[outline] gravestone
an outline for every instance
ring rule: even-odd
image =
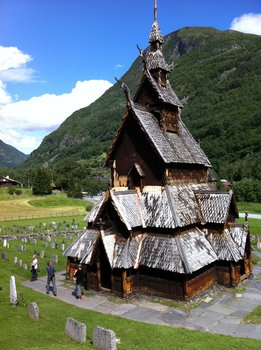
[[[18,258],[16,257],[14,257],[14,263],[17,264]]]
[[[42,246],[46,248],[48,247],[48,243],[46,242],[42,242]]]
[[[66,335],[72,339],[80,343],[84,343],[86,342],[86,338],[87,328],[85,324],[78,321],[72,318],[67,318],[66,323]]]
[[[14,276],[11,276],[10,281],[10,303],[14,305],[16,305],[17,301],[17,294],[15,278]]]
[[[45,253],[46,252],[42,251],[40,253],[40,258],[44,258]]]
[[[5,252],[1,252],[1,255],[2,259],[7,260],[7,253]]]
[[[10,246],[9,243],[7,243],[6,247],[8,250]]]
[[[261,249],[261,244],[259,236],[258,235],[257,242],[257,249]]]
[[[64,251],[65,249],[65,244],[62,244],[61,246],[61,250]]]
[[[37,245],[37,240],[36,239],[32,239],[32,243],[33,245]]]
[[[5,238],[3,241],[3,247],[6,248],[7,244],[7,240]]]
[[[39,308],[36,302],[33,302],[29,304],[28,309],[28,315],[33,319],[38,320],[39,318]]]
[[[51,248],[54,249],[55,247],[55,242],[52,242],[51,244]]]
[[[18,244],[18,251],[21,251],[21,246],[22,245]]]
[[[51,238],[48,234],[47,239],[48,240],[46,241],[51,242]]]
[[[23,264],[22,260],[19,260],[19,267],[22,268]]]
[[[23,263],[23,267],[26,271],[28,268],[28,267],[26,263]]]
[[[55,263],[57,264],[58,262],[58,255],[51,255],[51,260]]]
[[[93,345],[99,349],[104,350],[117,350],[117,340],[114,331],[102,328],[98,326],[94,328],[93,333]]]

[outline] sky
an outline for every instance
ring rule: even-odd
[[[154,18],[153,12],[154,0],[0,0],[0,139],[24,153],[28,154],[38,147],[46,135],[58,128],[61,123],[75,111],[92,103],[115,83],[115,77],[120,78],[129,68],[138,55],[137,44],[143,49],[147,48],[149,35]],[[213,27],[220,30],[232,29],[242,32],[261,35],[261,0],[157,0],[157,18],[162,34],[165,35],[187,26],[196,26]]]

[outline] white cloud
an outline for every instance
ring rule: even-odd
[[[116,64],[115,69],[118,70],[122,69],[124,66],[121,64]]]
[[[27,100],[20,100],[13,101],[7,90],[7,84],[11,82],[26,83],[34,81],[35,71],[26,65],[32,60],[32,57],[15,47],[4,47],[0,45],[0,139],[25,153],[30,153],[39,146],[44,136],[56,128],[69,116],[75,111],[92,103],[99,97],[112,85],[110,82],[103,80],[78,81],[75,86],[70,92],[59,95],[51,94],[47,94],[37,97],[33,97]]]
[[[261,35],[261,14],[251,13],[247,13],[249,14],[243,14],[242,16],[238,17],[237,17],[232,21],[230,29],[238,31],[245,33]]]
[[[9,81],[16,82],[26,82],[31,80],[34,74],[34,70],[25,66],[28,62],[32,61],[32,57],[30,55],[26,54],[21,51],[16,47],[6,47],[0,46],[0,81],[5,82]]]
[[[43,138],[30,134],[33,132],[41,132],[46,134],[57,127],[70,115],[75,111],[92,103],[105,92],[108,88],[112,86],[110,82],[103,80],[90,80],[88,81],[78,81],[70,93],[66,93],[61,95],[47,94],[38,97],[34,97],[27,100],[18,101],[13,103],[7,103],[0,108],[0,122],[4,127],[0,133],[0,139],[7,143],[12,145],[25,153],[29,153],[34,149],[38,147]]]

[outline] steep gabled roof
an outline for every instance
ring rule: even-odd
[[[133,117],[138,123],[145,135],[147,139],[158,154],[164,163],[197,164],[211,167],[210,162],[198,144],[194,139],[180,118],[178,120],[178,132],[176,133],[164,131],[160,126],[159,122],[153,114],[149,112],[143,107],[137,104],[133,104],[130,108],[117,132],[111,147],[107,155],[105,164],[107,165],[112,156],[113,153],[117,146],[128,118]]]
[[[179,117],[178,122],[178,132],[176,133],[164,131],[160,126],[159,122],[154,115],[138,105],[136,103],[133,107],[133,112],[139,124],[155,149],[165,163],[201,164],[210,167],[211,165],[208,159],[198,144],[194,139]]]

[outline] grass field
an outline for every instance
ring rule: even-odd
[[[259,219],[250,219],[252,218],[248,219],[249,229],[250,227],[250,232],[252,235],[256,235],[261,236],[261,220]],[[241,223],[244,223],[244,218],[239,218],[237,221]]]
[[[18,196],[12,196],[0,195],[0,222],[5,221],[12,220],[16,220],[28,218],[39,218],[63,216],[74,215],[82,215],[86,214],[86,209],[90,210],[91,206],[90,203],[79,199],[68,198],[65,194],[61,193],[55,195],[35,197],[30,195]]]
[[[247,213],[257,214],[261,214],[261,203],[255,203],[241,202],[237,202],[238,211],[242,213],[249,212]]]

